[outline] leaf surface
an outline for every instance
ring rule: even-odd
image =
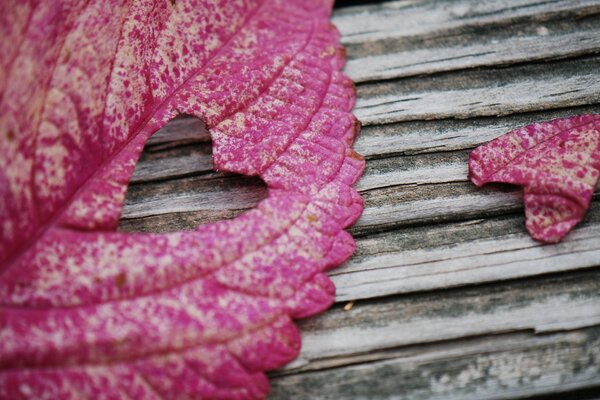
[[[526,221],[526,226],[532,237],[538,240],[552,243],[560,241],[583,217],[588,208],[600,175],[600,115],[583,115],[537,123],[514,130],[488,143],[477,148],[469,155],[469,178],[478,186],[491,182],[501,182],[524,186],[524,198]]]
[[[355,100],[352,82],[340,72],[344,59],[335,29],[329,24],[330,2],[314,0],[217,1],[201,0],[152,1],[82,0],[40,1],[8,1],[0,5],[2,44],[0,55],[0,185],[0,398],[96,399],[101,398],[263,398],[269,390],[264,371],[280,367],[297,355],[301,341],[292,320],[324,310],[333,302],[334,287],[323,271],[345,261],[354,250],[354,241],[345,230],[362,212],[362,201],[352,186],[363,170],[365,161],[350,148],[359,125],[350,112]],[[129,180],[146,140],[169,120],[182,112],[202,119],[211,131],[215,169],[262,177],[268,188],[268,197],[253,210],[234,219],[201,226],[197,230],[164,234],[132,234],[115,231]]]

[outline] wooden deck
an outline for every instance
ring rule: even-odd
[[[525,230],[520,189],[503,185],[490,185],[479,191],[467,179],[467,159],[470,149],[509,130],[531,122],[582,113],[600,112],[600,0],[440,0],[436,1],[401,1],[337,8],[333,20],[341,32],[349,59],[346,71],[357,83],[358,100],[355,112],[364,127],[354,149],[367,157],[367,169],[357,187],[365,199],[365,213],[351,231],[357,239],[358,250],[351,260],[330,274],[337,287],[337,304],[322,316],[300,321],[304,345],[300,358],[284,369],[271,373],[272,399],[362,398],[427,399],[478,399],[547,398],[595,398],[595,389],[600,389],[600,206],[598,190],[586,219],[561,244],[544,246],[530,239]],[[210,137],[197,120],[182,118],[174,121],[151,139],[133,177],[121,222],[122,230],[167,231],[192,228],[201,223],[235,216],[252,207],[267,194],[261,180],[212,172]]]

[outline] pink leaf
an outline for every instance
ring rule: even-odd
[[[336,30],[328,23],[331,1],[305,0],[226,1],[192,0],[160,1],[62,0],[5,2],[0,7],[2,45],[0,53],[0,398],[248,398],[265,397],[269,387],[263,371],[280,367],[297,355],[301,340],[291,320],[320,312],[333,302],[334,287],[323,271],[345,261],[354,250],[354,241],[345,230],[362,212],[362,201],[352,186],[364,168],[364,160],[349,148],[359,127],[350,111],[355,100],[352,82],[340,72],[344,59]],[[129,179],[147,137],[179,113],[191,114],[205,121],[213,137],[215,169],[260,176],[269,188],[268,197],[253,210],[237,218],[203,226],[194,231],[165,234],[128,234],[115,231]]]
[[[470,178],[478,187],[488,182],[503,182],[524,186],[524,197],[526,220],[526,226],[533,238],[546,242],[557,242],[582,219],[589,205],[600,174],[600,115],[583,115],[537,123],[510,132],[474,150],[470,155],[469,164]]]

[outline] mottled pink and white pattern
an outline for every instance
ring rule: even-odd
[[[524,198],[526,221],[526,226],[532,237],[540,241],[552,243],[558,242],[566,234],[582,219],[589,205],[600,175],[600,115],[583,115],[537,123],[512,131],[476,149],[469,155],[469,177],[478,187],[488,182],[502,182],[524,186]]]
[[[93,0],[21,1],[11,0],[0,3],[0,295],[0,399],[57,399],[262,398],[269,390],[264,371],[280,367],[297,355],[301,341],[292,320],[319,312],[333,303],[334,287],[323,271],[344,262],[354,250],[354,240],[344,229],[358,219],[363,203],[352,187],[364,168],[364,160],[350,148],[359,126],[351,112],[354,101],[353,83],[340,72],[344,59],[336,31],[329,22],[331,0],[284,0]],[[213,137],[215,169],[262,177],[270,193],[255,209],[235,219],[202,226],[193,231],[164,234],[129,234],[115,231],[130,176],[147,137],[179,113],[192,114],[206,122]]]

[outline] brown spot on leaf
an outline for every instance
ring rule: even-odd
[[[125,285],[126,281],[126,277],[125,273],[121,272],[123,273],[118,274],[115,279],[115,283],[118,288],[122,288]]]
[[[360,161],[364,161],[364,157],[355,151],[351,149],[349,149],[348,152],[348,156],[356,160]]]
[[[352,128],[353,129],[353,133],[352,136],[347,139],[347,143],[350,145],[352,144],[360,132],[362,128],[362,124],[358,119],[354,119],[354,124]]]
[[[318,217],[314,214],[308,214],[307,219],[311,222],[316,222],[318,221]]]
[[[337,50],[339,54],[339,57],[341,57],[345,59],[347,58],[347,53],[345,47],[339,46],[338,45]]]
[[[7,139],[10,141],[14,140],[15,139],[15,135],[13,131],[12,130],[8,130],[7,134],[6,135]]]

